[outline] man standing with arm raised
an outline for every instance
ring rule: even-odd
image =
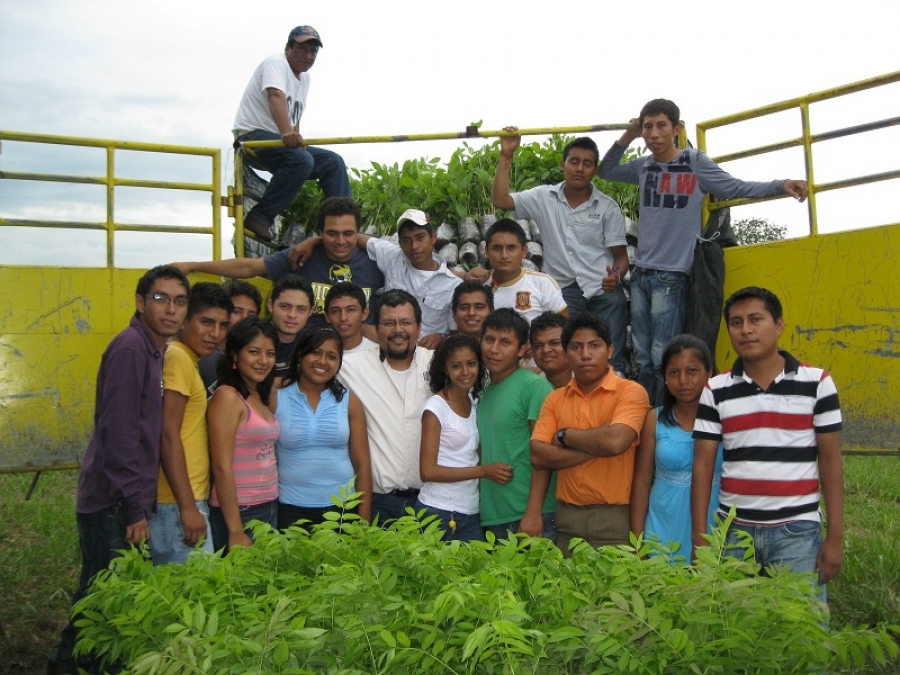
[[[570,314],[588,310],[603,319],[609,326],[614,349],[611,353],[613,368],[621,373],[625,371],[624,354],[627,330],[627,303],[620,281],[628,270],[624,218],[616,202],[598,190],[592,182],[600,156],[595,142],[587,137],[577,138],[565,147],[560,167],[566,180],[556,185],[541,185],[525,191],[510,193],[509,179],[514,153],[520,144],[521,136],[501,137],[501,154],[494,178],[492,200],[495,207],[515,211],[516,217],[533,218],[540,228],[544,250],[544,269],[559,285]],[[518,127],[505,127],[505,131],[516,132]]]

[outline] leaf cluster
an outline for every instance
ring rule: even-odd
[[[351,190],[362,211],[364,227],[373,226],[377,234],[389,234],[394,231],[397,217],[408,208],[421,209],[428,212],[436,226],[444,221],[456,225],[468,217],[475,219],[482,215],[494,213],[491,197],[493,179],[499,156],[499,141],[476,148],[465,142],[453,152],[448,162],[442,164],[440,158],[423,158],[407,160],[401,164],[383,164],[373,161],[368,169],[351,169]],[[564,147],[573,138],[554,134],[542,142],[523,143],[517,152],[510,176],[510,189],[515,192],[541,185],[562,182],[563,176],[560,167]],[[323,198],[316,183],[308,181],[285,213],[288,222],[305,224],[308,231],[312,229],[316,212]],[[638,209],[638,189],[636,185],[616,183],[595,178],[595,183],[600,190],[617,201],[626,217],[636,220]],[[637,150],[627,150],[624,162],[638,156]]]
[[[732,225],[739,245],[745,245],[783,240],[787,234],[787,227],[774,223],[770,220],[765,218],[753,218],[736,220]]]
[[[129,673],[144,675],[164,673],[438,673],[445,674],[582,673],[788,673],[858,671],[897,656],[896,628],[826,630],[826,610],[809,597],[810,578],[780,570],[770,578],[758,577],[750,548],[744,560],[722,559],[724,529],[713,532],[711,548],[701,549],[695,566],[671,566],[656,545],[635,539],[631,547],[595,549],[580,541],[569,560],[547,540],[524,538],[498,542],[445,543],[434,519],[402,518],[386,528],[371,526],[352,515],[331,514],[327,522],[309,531],[297,525],[282,535],[259,523],[255,530],[256,544],[221,555],[193,553],[186,564],[154,567],[138,550],[128,552],[95,580],[90,594],[79,603],[81,638],[77,649],[127,664]]]

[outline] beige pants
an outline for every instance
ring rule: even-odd
[[[576,506],[560,501],[556,512],[557,544],[566,556],[570,556],[569,543],[572,538],[578,537],[595,547],[611,545],[629,544],[630,523],[629,518],[630,512],[629,505],[615,505],[603,504],[583,506]]]

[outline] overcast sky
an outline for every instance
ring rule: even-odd
[[[696,122],[900,70],[896,41],[900,4],[894,0],[858,0],[852,3],[758,1],[610,2],[378,2],[373,0],[236,2],[232,0],[135,3],[116,1],[0,0],[0,129],[221,148],[228,183],[233,167],[230,131],[240,96],[255,67],[268,55],[282,50],[291,27],[307,23],[320,31],[324,46],[312,71],[312,86],[300,131],[308,138],[457,131],[482,118],[485,128],[561,126],[627,122],[649,98],[668,97],[679,103],[693,140]],[[0,216],[101,221],[104,217],[103,188],[0,181]],[[0,262],[33,264],[45,259],[48,248],[79,264],[102,264],[102,233],[0,229]],[[816,148],[817,181],[895,169],[900,128]],[[105,165],[102,151],[3,143],[0,170],[101,175]],[[157,191],[151,197],[121,188],[117,193],[117,216],[130,222],[208,224],[206,199]],[[859,189],[843,200],[824,194],[820,197],[820,230],[830,231],[897,221],[887,196],[894,183]],[[900,85],[811,108],[814,132],[898,115]],[[119,264],[143,266],[179,257],[209,258],[209,245],[203,236],[120,235]],[[799,114],[793,111],[733,133],[713,132],[708,137],[711,154],[800,135]],[[208,175],[208,161],[173,162],[160,157],[117,153],[117,170],[128,177],[199,181]],[[346,146],[338,148],[352,167],[423,156],[448,158],[456,142]],[[725,165],[736,176],[754,180],[803,176],[802,155],[793,150],[763,159]],[[792,236],[806,231],[806,208],[787,201],[738,211],[735,217],[765,216],[789,226]],[[618,132],[595,135],[602,150],[614,141]]]

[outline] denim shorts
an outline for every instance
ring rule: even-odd
[[[180,519],[180,510],[177,504],[158,504],[156,513],[152,514],[149,524],[151,536],[149,543],[153,564],[184,563],[187,559],[188,555],[194,548],[184,544],[184,532]],[[197,545],[197,549],[213,553],[213,544],[209,520],[209,509],[206,501],[197,501],[196,505],[206,521],[207,531],[206,537]]]
[[[762,575],[769,566],[777,565],[789,567],[793,572],[814,574],[812,582],[814,594],[824,603],[827,598],[825,586],[817,584],[816,569],[816,559],[822,543],[822,529],[819,521],[795,520],[775,525],[755,525],[732,523],[727,534],[724,555],[742,559],[745,549],[739,546],[738,532],[748,532],[753,538],[756,563],[762,566]]]

